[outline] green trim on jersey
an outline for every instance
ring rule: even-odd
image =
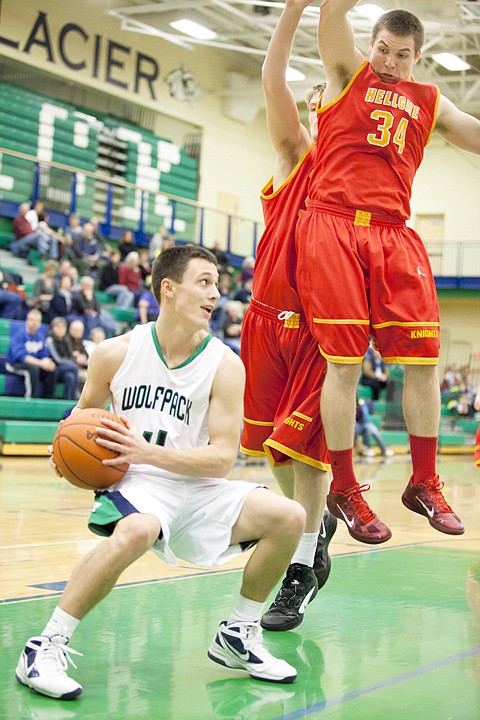
[[[199,345],[196,349],[185,361],[179,365],[170,369],[164,357],[156,333],[155,328],[155,324],[153,321],[151,324],[151,332],[153,341],[158,354],[160,358],[163,363],[168,369],[173,370],[179,369],[184,367],[193,361],[205,348],[208,344],[213,338],[209,333]]]

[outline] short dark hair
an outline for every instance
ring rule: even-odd
[[[181,282],[185,271],[190,260],[195,259],[202,259],[208,261],[217,268],[218,264],[215,256],[210,251],[203,247],[191,245],[171,247],[161,252],[153,262],[151,277],[151,290],[156,300],[160,305],[160,287],[163,279],[168,278],[177,282]]]
[[[425,30],[423,25],[419,18],[409,11],[399,9],[395,9],[387,12],[380,16],[374,25],[372,32],[372,40],[374,41],[380,32],[385,29],[393,34],[401,37],[412,36],[414,40],[414,47],[416,53],[420,51],[423,45],[425,38]]]

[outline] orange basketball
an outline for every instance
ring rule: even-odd
[[[95,408],[88,408],[75,413],[62,422],[56,432],[53,441],[53,460],[64,478],[75,486],[89,490],[109,487],[121,479],[129,467],[127,463],[117,466],[107,466],[102,464],[102,460],[115,458],[118,454],[95,443],[97,436],[95,428],[101,425],[102,418],[107,418],[120,423],[120,419],[107,410]]]

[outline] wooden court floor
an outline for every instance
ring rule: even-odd
[[[439,466],[447,498],[466,523],[466,534],[456,539],[433,531],[427,521],[403,508],[399,498],[409,476],[409,457],[400,455],[386,462],[374,459],[358,465],[359,481],[371,483],[370,503],[393,530],[392,540],[376,548],[354,542],[340,524],[331,546],[333,560],[330,580],[308,609],[302,626],[288,633],[265,633],[266,644],[298,669],[298,681],[286,686],[259,682],[210,662],[205,654],[219,621],[227,616],[239,588],[244,559],[214,571],[194,567],[180,561],[176,568],[167,568],[150,552],[121,576],[118,587],[80,624],[71,645],[83,654],[72,673],[83,685],[84,693],[77,701],[63,702],[35,696],[14,680],[14,669],[25,638],[41,632],[76,561],[99,541],[85,527],[93,497],[90,493],[72,487],[52,474],[45,458],[0,458],[0,719],[154,720],[294,720],[301,718],[328,720],[478,720],[480,716],[480,473],[470,456],[439,456]],[[230,477],[264,482],[274,487],[267,465],[247,466],[239,464]]]

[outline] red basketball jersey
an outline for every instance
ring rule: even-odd
[[[411,79],[386,84],[374,73],[369,63],[365,61],[339,97],[334,101],[318,110],[318,152],[309,192],[312,199],[404,219],[410,218],[410,200],[413,180],[435,125],[439,95],[438,86],[418,83]]]
[[[296,266],[295,229],[299,213],[305,206],[309,177],[314,161],[314,147],[310,146],[287,178],[277,190],[272,190],[272,180],[262,189],[261,198],[266,228],[259,241],[255,265],[252,295],[257,301],[278,309],[300,313],[302,309],[296,288]]]

